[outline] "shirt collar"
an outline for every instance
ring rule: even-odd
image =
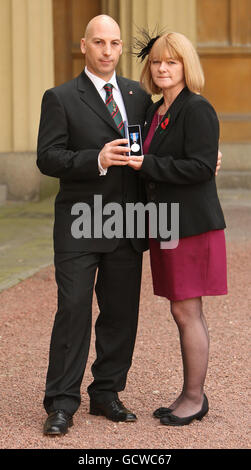
[[[86,74],[93,83],[98,91],[100,92],[103,88],[106,83],[111,83],[116,90],[118,90],[118,86],[116,78],[116,72],[114,71],[113,75],[110,79],[109,82],[104,81],[103,79],[95,75],[88,70],[87,66],[85,66],[85,72]]]

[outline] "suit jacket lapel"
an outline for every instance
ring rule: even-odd
[[[80,97],[95,113],[110,125],[113,129],[117,131],[118,135],[121,137],[119,130],[118,130],[114,121],[111,116],[111,115],[104,102],[97,91],[95,87],[91,81],[87,76],[83,70],[77,79],[77,86]]]
[[[154,115],[156,112],[158,108],[163,102],[163,98],[160,99],[160,100],[152,104],[152,105],[149,109],[146,116],[146,119],[143,131],[143,140],[145,140],[149,131]]]
[[[163,117],[162,122],[169,116],[169,122],[165,129],[162,128],[161,125],[158,126],[151,142],[149,150],[149,153],[154,152],[154,149],[158,147],[161,141],[167,136],[174,124],[176,119],[184,105],[187,100],[192,94],[186,86],[179,94],[169,108]],[[157,103],[153,111],[152,117],[160,105],[163,101],[163,99]]]

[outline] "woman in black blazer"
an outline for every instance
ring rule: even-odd
[[[204,385],[208,362],[209,338],[205,319],[202,308],[202,296],[227,294],[225,233],[225,223],[216,188],[215,177],[219,140],[219,124],[217,116],[211,104],[199,94],[204,84],[204,77],[198,56],[192,44],[184,35],[172,32],[155,39],[147,47],[148,56],[141,77],[141,82],[148,92],[155,94],[163,93],[163,97],[151,106],[147,114],[145,126],[144,156],[131,158],[130,164],[145,180],[148,199],[156,204],[165,203],[167,209],[173,203],[179,203],[179,240],[164,241],[160,233],[149,241],[154,294],[170,299],[171,311],[179,330],[183,363],[184,380],[182,392],[174,403],[168,408],[159,408],[153,414],[165,425],[187,425],[194,419],[201,420],[208,411],[208,401],[204,391]]]

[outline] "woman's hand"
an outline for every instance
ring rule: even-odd
[[[217,176],[218,172],[219,171],[221,166],[222,154],[220,150],[218,152],[218,158],[216,167],[215,176]]]
[[[135,170],[140,170],[144,158],[143,154],[142,156],[131,156],[129,161],[128,162],[128,166],[132,167]]]

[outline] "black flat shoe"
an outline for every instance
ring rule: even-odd
[[[45,435],[63,435],[67,433],[69,427],[73,426],[73,421],[72,417],[63,410],[55,410],[49,414],[45,422],[43,431]]]
[[[104,404],[96,402],[95,400],[91,399],[90,402],[90,414],[95,415],[102,415],[111,420],[117,422],[121,421],[126,422],[133,422],[137,420],[136,415],[126,408],[123,404],[119,399],[115,399],[115,400],[109,403]]]
[[[187,417],[182,418],[174,415],[175,414],[170,413],[164,416],[160,419],[160,423],[164,425],[171,426],[181,426],[190,424],[194,419],[198,420],[202,420],[203,417],[207,414],[209,409],[208,400],[205,394],[204,393],[204,398],[201,410],[195,414]]]
[[[161,407],[157,409],[153,412],[153,416],[156,418],[161,418],[172,412],[173,410],[169,408],[163,407]]]

